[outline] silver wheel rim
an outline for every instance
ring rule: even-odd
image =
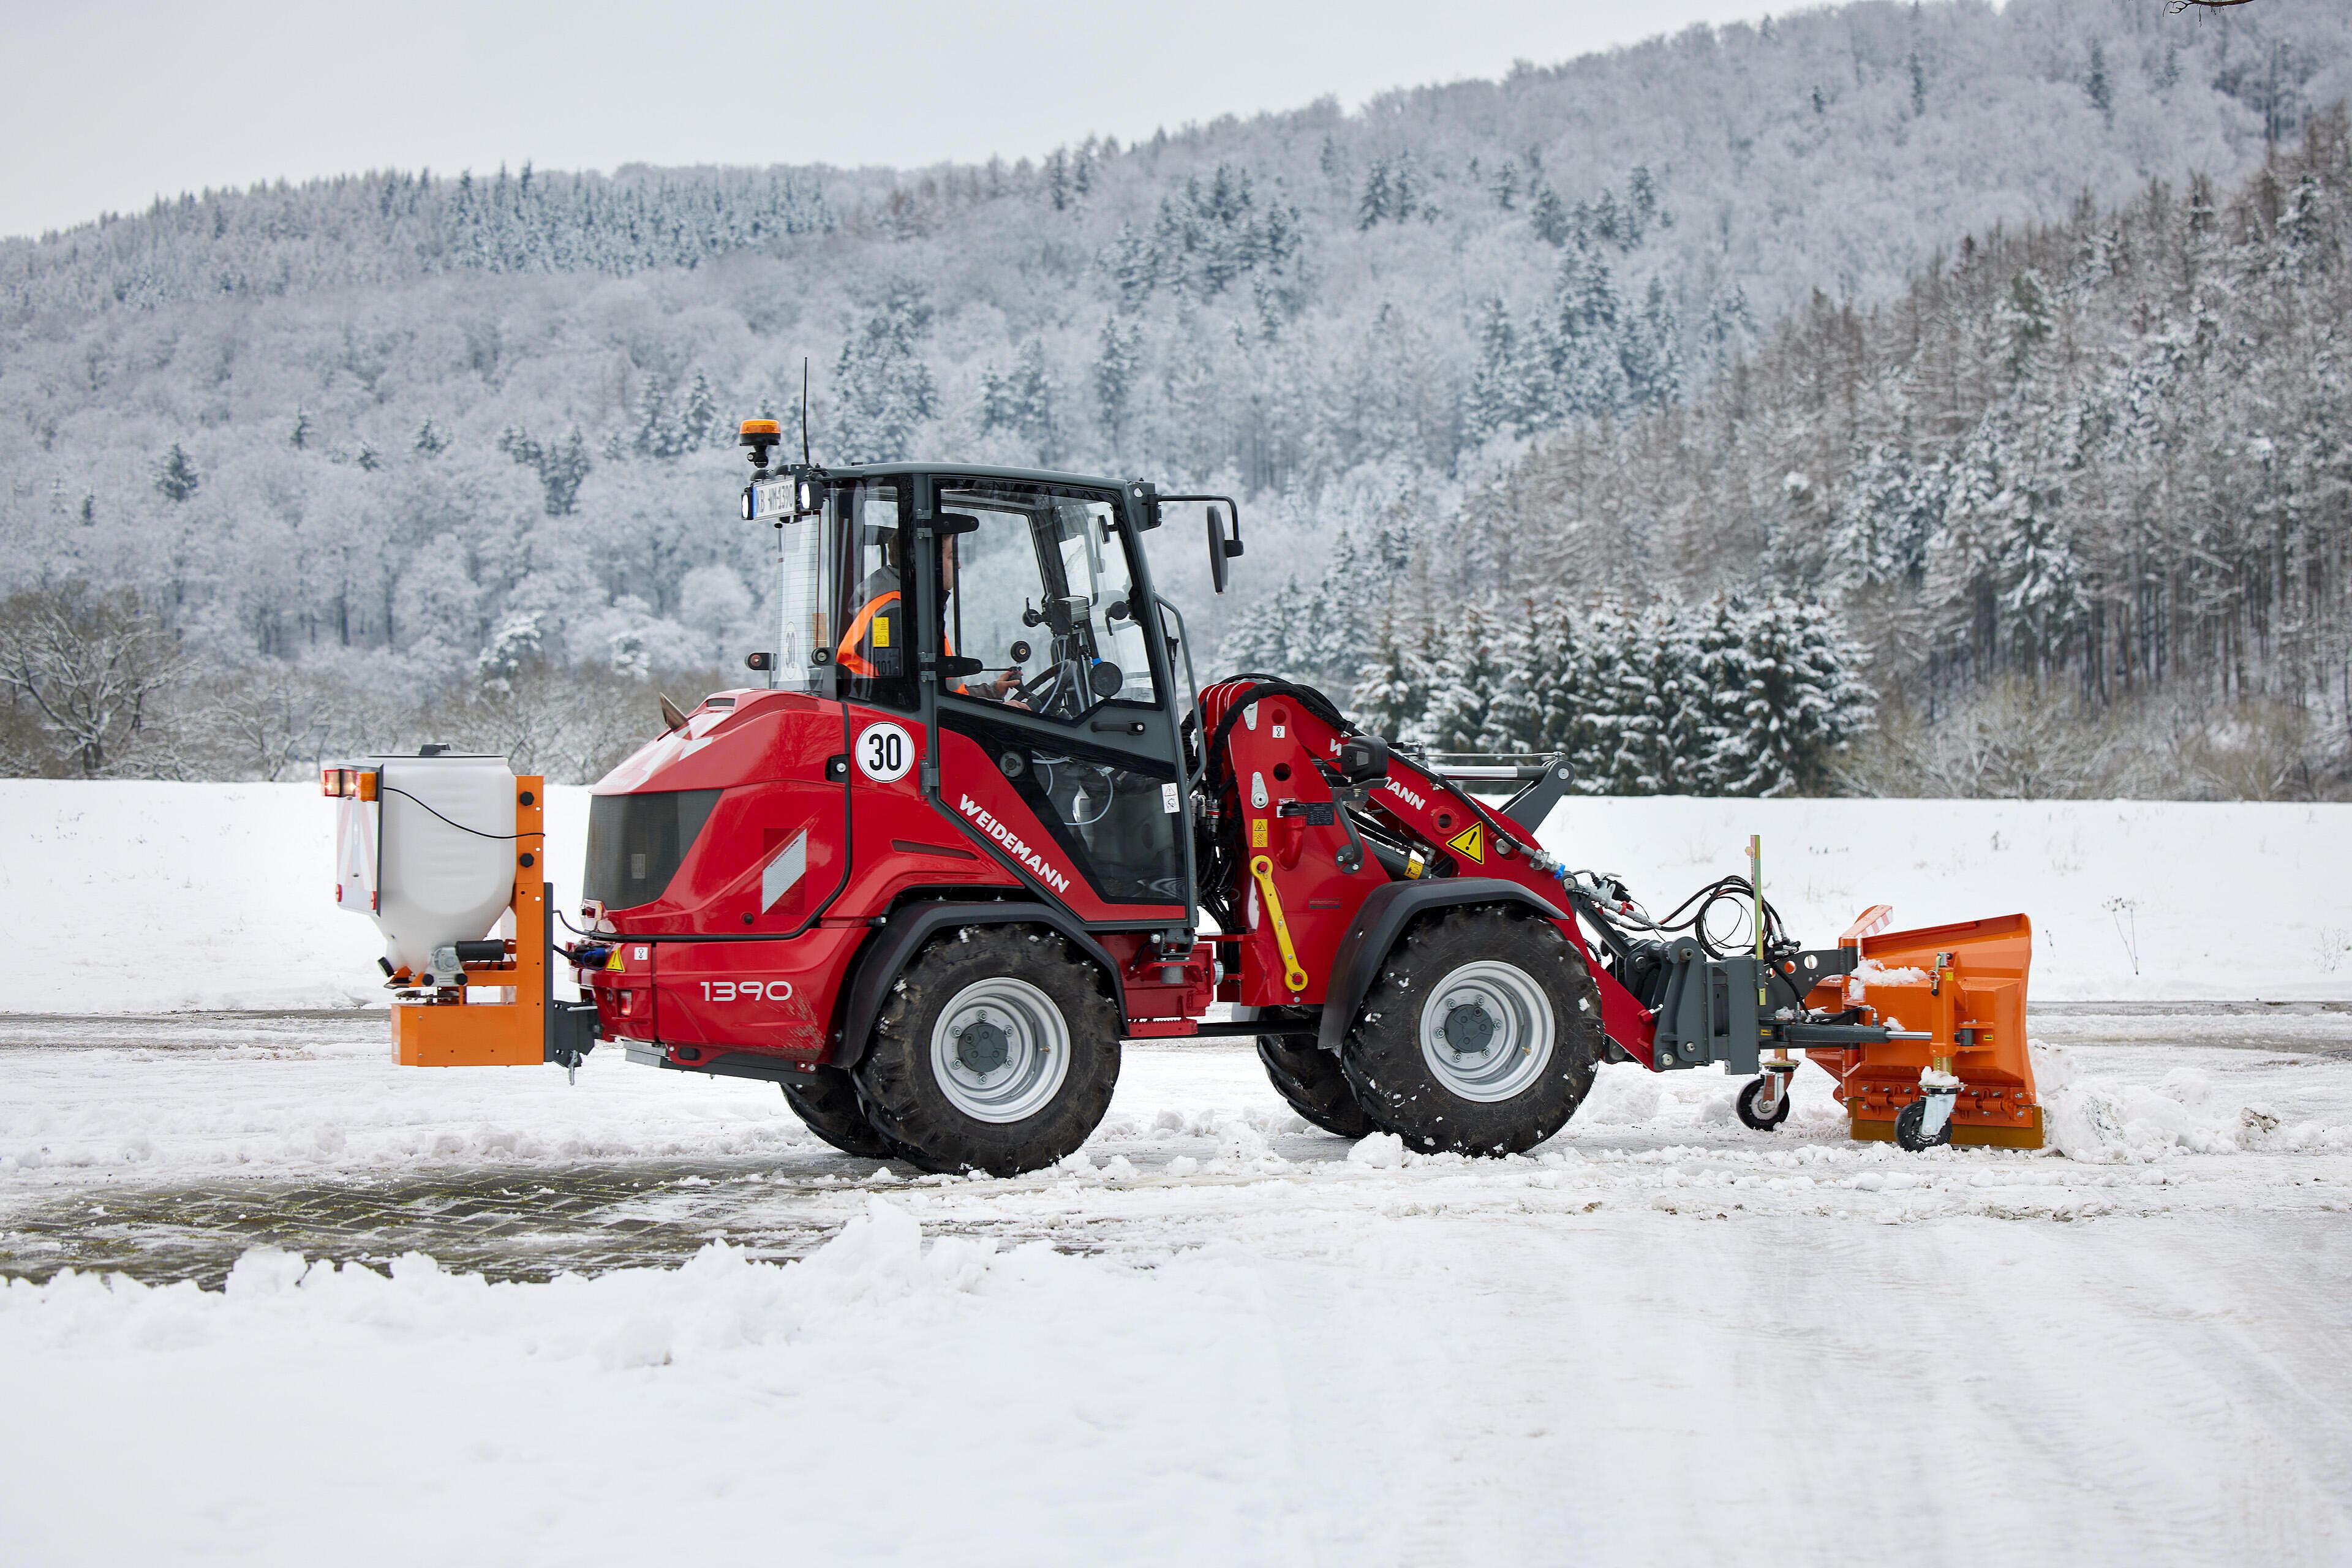
[[[1072,1055],[1069,1028],[1057,1005],[1039,987],[1019,978],[1001,976],[978,981],[958,992],[940,1015],[930,1039],[930,1061],[935,1080],[956,1110],[981,1121],[998,1124],[1014,1122],[1034,1115],[1053,1099],[1066,1079]]]
[[[1420,1037],[1423,1059],[1436,1080],[1450,1092],[1467,1100],[1487,1103],[1508,1100],[1522,1092],[1540,1076],[1552,1056],[1558,1028],[1549,997],[1531,974],[1511,964],[1480,960],[1453,970],[1433,987],[1421,1011]]]

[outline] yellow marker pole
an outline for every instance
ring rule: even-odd
[[[1250,860],[1250,870],[1256,881],[1286,966],[1286,985],[1295,994],[1303,994],[1309,984],[1309,977],[1297,959],[1277,893],[1271,876],[1272,863],[1269,856],[1258,855]]]
[[[1752,920],[1754,930],[1756,957],[1759,968],[1758,1005],[1760,1018],[1767,1005],[1767,994],[1765,964],[1765,929],[1763,923],[1763,901],[1761,896],[1760,835],[1752,835],[1748,846],[1751,866]]]

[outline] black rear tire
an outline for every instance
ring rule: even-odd
[[[1338,1057],[1309,1043],[1295,1042],[1292,1037],[1261,1036],[1257,1037],[1257,1051],[1271,1085],[1289,1107],[1312,1125],[1345,1139],[1360,1139],[1380,1130],[1357,1100]]]
[[[964,927],[928,944],[896,982],[856,1073],[868,1121],[904,1157],[926,1170],[1012,1175],[1053,1164],[1080,1148],[1106,1113],[1119,1071],[1118,1012],[1105,974],[1050,930],[1026,926]],[[1002,1107],[985,1103],[997,1086],[956,1082],[956,1071],[1011,1074]],[[964,1057],[963,1033],[975,1018],[989,1034],[986,1056]],[[1050,1070],[1028,1079],[1020,1063],[1064,1057],[1057,1082]],[[1026,1100],[1018,1093],[1024,1082],[1034,1084]],[[983,1069],[973,1065],[984,1059],[1004,1064]],[[975,1106],[1004,1119],[976,1115]]]
[[[1388,955],[1358,1012],[1346,1040],[1341,1064],[1360,1106],[1378,1126],[1423,1152],[1500,1154],[1525,1152],[1559,1132],[1589,1092],[1603,1047],[1599,991],[1581,955],[1549,923],[1487,908],[1457,908],[1418,923]],[[1481,987],[1504,1019],[1462,998]],[[1516,994],[1524,1009],[1512,1023],[1509,999]],[[1549,1046],[1540,1048],[1545,1011],[1549,1011]],[[1432,1064],[1436,1052],[1452,1060],[1448,1070]]]
[[[847,1070],[823,1066],[814,1072],[779,1084],[787,1103],[803,1124],[827,1144],[849,1155],[883,1160],[897,1152],[887,1139],[869,1122],[859,1102],[856,1085]]]

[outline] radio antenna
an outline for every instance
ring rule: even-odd
[[[810,466],[808,399],[809,392],[809,359],[804,354],[803,364],[803,385],[800,410],[803,453],[803,467]]]

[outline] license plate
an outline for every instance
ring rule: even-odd
[[[795,516],[795,482],[791,477],[769,481],[756,482],[751,486],[753,501],[752,521]]]

